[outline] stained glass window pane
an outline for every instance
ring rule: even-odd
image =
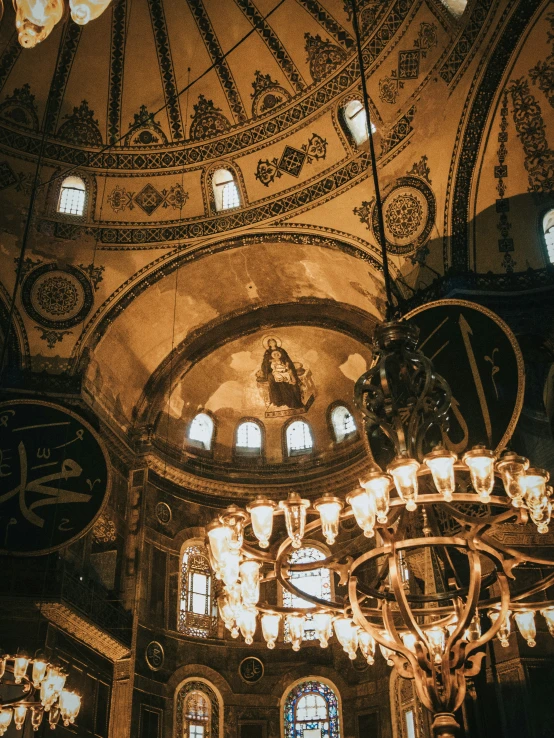
[[[284,707],[285,738],[340,738],[338,701],[335,693],[331,688],[320,682],[309,680],[298,684],[291,690],[287,696]]]
[[[405,720],[406,724],[407,738],[416,738],[414,717],[414,713],[411,709],[405,712]]]
[[[298,589],[320,599],[331,601],[331,579],[329,570],[325,568],[319,568],[309,571],[294,571],[290,572],[290,578]],[[327,556],[321,551],[313,547],[304,547],[292,552],[289,558],[289,563],[298,564],[324,560]],[[311,603],[283,589],[283,606],[298,609],[311,607]],[[316,635],[312,625],[312,616],[307,613],[304,631],[304,640],[314,640]],[[288,629],[285,623],[284,638],[286,642],[290,640]]]
[[[189,738],[203,738],[204,734],[204,725],[191,724],[189,727]]]

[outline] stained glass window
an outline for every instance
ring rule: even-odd
[[[212,574],[206,549],[199,545],[191,545],[185,549],[182,562],[179,629],[186,634],[199,637],[208,637],[215,634],[217,626],[217,615],[213,589]]]
[[[308,571],[291,571],[290,577],[295,587],[312,596],[327,601],[331,601],[331,579],[329,570],[325,568],[320,568]],[[326,554],[317,548],[311,547],[304,547],[290,553],[289,564],[300,564],[320,561],[326,559]],[[309,602],[283,589],[283,606],[293,608],[307,608],[313,606]],[[317,637],[312,626],[312,616],[307,613],[304,631],[304,640],[313,640]],[[287,625],[285,621],[284,638],[287,643],[290,639]]]
[[[83,180],[75,176],[70,176],[65,178],[61,186],[58,207],[58,213],[82,216],[84,211],[86,190]]]
[[[347,407],[343,406],[336,406],[331,413],[331,420],[336,439],[339,443],[356,432],[356,427],[354,419]]]
[[[339,708],[337,696],[333,690],[325,684],[314,680],[307,680],[296,685],[288,694],[284,706],[284,716],[285,738],[340,738]]]
[[[212,418],[207,413],[198,413],[193,419],[190,426],[188,436],[189,440],[208,450],[211,448],[214,426]]]

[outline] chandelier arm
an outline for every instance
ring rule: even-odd
[[[276,578],[283,588],[298,598],[311,603],[317,608],[323,607],[329,610],[333,610],[337,612],[344,612],[344,604],[334,601],[321,600],[297,588],[290,582],[290,578],[283,576],[283,568],[285,568],[286,562],[281,558],[276,563]]]
[[[489,641],[498,633],[507,615],[510,605],[510,593],[508,579],[505,575],[499,572],[498,577],[498,582],[501,590],[500,599],[500,607],[499,616],[487,631],[474,641],[470,641],[466,648],[467,655],[486,644]]]
[[[389,565],[391,573],[391,582],[398,606],[404,621],[412,632],[418,635],[419,639],[428,646],[427,638],[414,617],[409,606],[404,589],[400,584],[401,579],[396,560],[396,548],[393,543],[391,553],[389,556]]]
[[[492,542],[487,535],[482,535],[481,540],[488,545],[493,547],[503,553],[507,556],[516,559],[518,564],[521,563],[533,563],[544,566],[554,566],[554,560],[525,554],[524,555],[516,549],[506,546],[495,540]]]
[[[469,546],[467,553],[470,564],[470,580],[467,597],[462,611],[458,616],[458,620],[453,631],[448,637],[445,648],[445,653],[449,653],[460,634],[464,632],[474,616],[477,609],[481,587],[481,563],[477,552]]]

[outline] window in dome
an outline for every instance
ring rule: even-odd
[[[291,689],[286,698],[284,705],[284,726],[285,738],[340,738],[339,708],[337,695],[334,690],[322,682],[310,679],[299,683]]]
[[[193,419],[189,429],[188,438],[191,443],[207,450],[210,450],[214,431],[214,424],[212,418],[205,413],[198,413]]]
[[[208,553],[203,545],[190,543],[184,550],[181,571],[181,586],[179,624],[179,630],[185,634],[200,637],[208,637],[215,634],[217,626],[217,614],[213,590],[212,572],[209,562]]]
[[[236,437],[236,452],[241,455],[260,455],[262,448],[262,432],[259,424],[252,421],[246,421],[240,423],[237,428]]]
[[[331,413],[331,421],[337,444],[353,436],[357,430],[354,419],[347,407],[340,405],[334,408]]]
[[[441,0],[443,4],[448,10],[452,15],[458,18],[463,14],[467,6],[467,0]]]
[[[313,448],[313,441],[310,426],[304,421],[295,421],[288,426],[286,430],[287,451],[289,456],[293,456],[310,453]]]
[[[551,264],[554,264],[554,209],[550,209],[543,218],[543,226],[544,238],[546,246],[548,259]]]
[[[331,601],[331,578],[329,568],[319,568],[307,571],[290,571],[290,579],[295,587],[312,596],[327,601]],[[323,560],[327,557],[324,552],[312,546],[306,546],[292,552],[289,557],[289,564],[304,564]],[[313,606],[309,602],[283,589],[282,592],[283,606],[291,608],[305,609]],[[304,640],[316,640],[316,633],[312,626],[312,616],[307,613],[304,628]],[[286,621],[285,620],[284,635],[285,642],[289,642],[290,638]]]
[[[70,176],[65,178],[61,186],[58,207],[58,212],[64,214],[82,216],[84,212],[86,190],[85,183],[78,177],[74,176]]]
[[[349,101],[344,107],[343,110],[344,121],[349,132],[352,136],[357,146],[361,145],[368,140],[367,121],[365,110],[361,101],[357,99]],[[372,122],[370,127],[373,135],[377,129]]]
[[[241,205],[239,190],[234,176],[228,169],[219,169],[214,172],[212,179],[212,183],[214,195],[216,211],[221,211],[238,207]]]

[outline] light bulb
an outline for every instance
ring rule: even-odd
[[[509,647],[509,637],[511,630],[511,623],[510,621],[511,611],[508,610],[506,616],[503,621],[497,634],[498,639],[503,647]],[[499,618],[500,612],[497,610],[489,610],[488,615],[491,620],[494,625]]]
[[[0,708],[0,735],[3,735],[6,731],[11,723],[13,715],[12,708]]]
[[[79,25],[85,25],[92,20],[94,20],[102,14],[110,4],[112,0],[69,0],[72,20]]]
[[[49,713],[49,721],[50,727],[53,731],[55,729],[59,721],[60,715],[60,707],[56,704],[50,708]]]
[[[238,614],[237,619],[237,623],[244,638],[247,645],[252,645],[257,623],[257,609],[250,607],[243,607]]]
[[[32,672],[32,678],[33,686],[37,689],[39,688],[41,683],[45,676],[48,663],[42,659],[36,659],[33,661]]]
[[[469,467],[471,480],[474,490],[479,496],[482,502],[486,504],[490,502],[490,496],[494,487],[494,462],[495,458],[493,452],[487,449],[482,445],[476,445],[472,449],[465,453],[462,460]]]
[[[332,617],[330,613],[322,612],[316,612],[313,616],[313,621],[315,633],[321,648],[328,648],[328,642],[332,635]]]
[[[511,451],[504,451],[496,465],[496,469],[501,476],[504,486],[505,492],[512,501],[513,506],[517,508],[522,505],[522,498],[523,492],[520,483],[522,477],[529,466],[529,460]]]
[[[61,20],[64,9],[63,0],[15,0],[14,4],[16,12],[15,26],[18,32],[19,44],[25,48],[32,48],[47,38],[57,23]]]
[[[437,445],[431,452],[424,457],[423,461],[428,466],[431,471],[436,489],[443,497],[446,502],[452,502],[456,484],[454,470],[454,465],[457,458],[455,454],[447,450],[441,445]]]
[[[220,596],[218,599],[218,610],[226,628],[231,631],[235,624],[235,615],[228,598],[224,596]]]
[[[40,691],[40,696],[41,702],[45,710],[49,709],[51,705],[55,702],[64,687],[67,676],[64,671],[55,666],[51,665],[48,669],[46,676],[41,684]]]
[[[530,517],[536,525],[539,534],[544,534],[548,533],[552,514],[552,509],[553,505],[552,501],[547,498],[546,497],[544,509],[537,512],[531,508],[530,513]]]
[[[386,524],[390,500],[390,490],[393,480],[389,474],[385,474],[377,465],[373,465],[370,470],[360,481],[361,486],[366,490],[373,502],[377,519],[380,524]]]
[[[416,636],[410,632],[401,632],[401,638],[406,648],[414,653],[415,653],[415,647],[417,640]]]
[[[445,647],[445,633],[443,629],[438,627],[436,627],[425,630],[425,634],[428,644],[430,659],[436,663],[440,664]]]
[[[337,617],[333,622],[335,633],[344,650],[352,661],[356,658],[356,652],[358,645],[358,628],[353,622],[351,618],[343,617]]]
[[[550,635],[554,637],[554,607],[545,608],[540,611],[541,615],[543,616],[546,622]]]
[[[394,666],[394,661],[391,659],[395,652],[391,649],[379,643],[379,648],[388,666]],[[389,634],[385,631],[381,631],[380,635],[385,638],[385,640],[392,642]]]
[[[232,552],[239,553],[243,544],[243,534],[245,522],[248,520],[248,515],[244,510],[233,504],[226,508],[225,512],[221,516],[221,520],[230,529],[230,535],[229,546]]]
[[[262,613],[261,620],[262,633],[269,649],[275,649],[275,643],[278,637],[281,618],[281,615],[277,613]]]
[[[221,566],[221,573],[223,581],[227,588],[231,588],[237,581],[239,576],[239,569],[240,555],[234,551],[229,551],[226,556],[224,561]]]
[[[13,709],[13,717],[14,723],[16,730],[21,730],[24,724],[27,712],[27,706],[22,704],[18,704]]]
[[[37,732],[42,722],[43,716],[45,711],[39,707],[33,707],[31,714],[31,722],[33,731]]]
[[[23,655],[14,657],[14,665],[13,672],[15,684],[20,684],[22,680],[26,675],[26,672],[30,661],[31,660]]]
[[[370,633],[362,629],[360,629],[358,633],[358,640],[360,649],[369,666],[374,664],[375,650],[376,645],[375,640]]]
[[[549,479],[549,475],[548,471],[537,468],[529,468],[525,474],[520,477],[520,485],[525,502],[529,508],[537,517],[544,509],[548,500],[546,492],[546,484]]]
[[[293,548],[297,549],[301,547],[304,534],[306,519],[306,512],[310,504],[309,500],[303,499],[295,492],[289,492],[288,497],[286,501],[280,501],[279,506],[284,510],[287,533],[291,540]]]
[[[477,610],[464,634],[464,639],[468,641],[474,641],[478,640],[481,636],[481,626],[479,613]]]
[[[409,511],[415,511],[417,506],[418,486],[417,472],[420,466],[419,462],[406,456],[399,456],[390,464],[387,470],[392,476],[398,493],[400,497],[406,504],[406,509]]]
[[[230,550],[231,532],[230,528],[222,523],[218,520],[211,523],[207,530],[208,543],[215,563],[220,568],[224,562],[226,557]]]
[[[326,543],[330,546],[334,544],[339,530],[340,514],[345,504],[338,498],[326,493],[314,503],[314,507],[320,515],[322,530]]]
[[[521,634],[526,641],[529,647],[534,647],[536,644],[536,636],[535,613],[531,610],[527,610],[525,611],[521,611],[515,612],[514,617],[519,630]]]
[[[260,564],[252,560],[246,560],[241,563],[239,568],[241,584],[241,594],[243,602],[248,606],[253,606],[258,603],[260,594]]]
[[[304,633],[305,615],[291,614],[286,618],[293,651],[297,651],[300,649]]]
[[[80,709],[81,700],[80,696],[73,692],[64,689],[60,694],[59,699],[59,704],[60,714],[64,724],[66,727],[74,723]]]
[[[363,531],[366,537],[373,537],[374,533],[375,519],[376,512],[375,509],[375,501],[372,495],[368,493],[367,489],[360,488],[346,496],[346,500],[347,504],[351,505],[354,516],[358,525]]]
[[[273,526],[273,520],[275,504],[264,496],[259,496],[246,508],[251,516],[251,520],[252,528],[261,548],[268,548]]]

